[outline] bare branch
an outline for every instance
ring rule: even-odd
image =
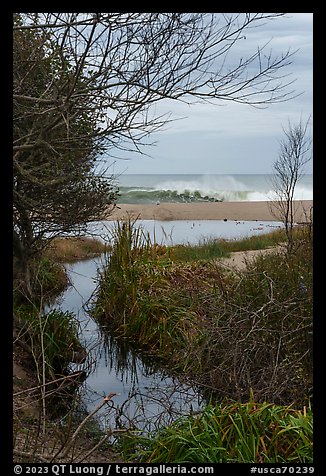
[[[244,58],[237,55],[237,44],[254,29],[284,15],[280,13],[217,14],[213,13],[18,13],[14,15],[14,142],[14,227],[25,249],[32,254],[42,245],[38,242],[48,234],[66,233],[85,227],[88,220],[102,217],[104,210],[113,206],[117,191],[113,183],[95,172],[96,161],[104,151],[115,155],[119,150],[143,153],[150,134],[160,129],[171,120],[169,115],[156,114],[154,105],[168,99],[189,103],[231,101],[257,106],[265,106],[271,103],[287,100],[295,96],[286,69],[291,64],[293,52],[288,51],[278,56],[266,52],[268,42]]]

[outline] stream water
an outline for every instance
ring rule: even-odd
[[[96,287],[98,273],[104,264],[105,256],[98,258],[67,265],[67,269],[72,285],[63,295],[57,305],[64,311],[74,312],[78,321],[80,330],[80,340],[87,350],[89,354],[86,366],[88,376],[81,389],[83,401],[87,411],[91,411],[101,403],[107,394],[114,393],[112,404],[104,407],[98,413],[98,421],[102,427],[119,425],[132,426],[148,431],[153,427],[163,424],[167,424],[183,413],[198,409],[203,401],[200,394],[189,386],[170,377],[152,361],[137,355],[137,351],[118,341],[108,335],[104,336],[97,324],[89,315],[87,310],[91,304],[90,300]],[[71,370],[85,369],[85,365],[71,364]]]
[[[99,405],[107,394],[114,393],[111,402],[98,413],[98,420],[102,428],[116,426],[137,426],[145,431],[149,431],[163,424],[169,424],[180,415],[199,410],[204,403],[200,391],[166,374],[155,362],[140,356],[135,347],[131,348],[126,344],[119,342],[109,335],[104,336],[97,324],[90,316],[88,312],[97,285],[99,273],[107,258],[103,255],[97,258],[66,265],[72,285],[66,290],[54,306],[75,313],[80,329],[80,339],[88,351],[87,368],[87,377],[81,389],[83,403],[89,412]],[[158,243],[195,243],[206,237],[221,237],[229,239],[267,232],[280,226],[280,222],[238,222],[206,221],[154,222],[149,220],[142,223],[143,228],[151,233]],[[109,235],[112,222],[104,222],[90,224],[90,233],[97,232],[104,240]],[[72,370],[79,370],[82,366],[72,365]]]

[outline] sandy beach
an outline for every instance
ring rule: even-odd
[[[109,220],[116,220],[130,217],[146,220],[157,220],[161,221],[180,220],[244,220],[281,221],[278,212],[274,209],[274,213],[271,209],[271,202],[263,201],[252,201],[248,202],[238,201],[232,202],[213,202],[179,203],[143,204],[119,204],[112,213],[106,218]],[[295,222],[304,222],[308,221],[313,204],[313,200],[295,201]]]

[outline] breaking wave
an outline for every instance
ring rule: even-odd
[[[204,176],[194,180],[172,180],[160,182],[154,186],[144,186],[140,187],[134,186],[120,186],[120,197],[117,203],[159,203],[170,202],[182,203],[205,202],[236,201],[264,201],[277,199],[275,192],[265,184],[265,188],[260,184],[253,183],[249,186],[232,176],[226,176],[214,177]],[[298,184],[295,193],[295,199],[300,200],[312,200],[312,190],[308,187]]]

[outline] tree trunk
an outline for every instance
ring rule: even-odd
[[[19,302],[29,300],[32,298],[32,291],[30,269],[29,264],[28,253],[18,235],[14,230],[13,233],[13,270],[14,290],[15,296]]]

